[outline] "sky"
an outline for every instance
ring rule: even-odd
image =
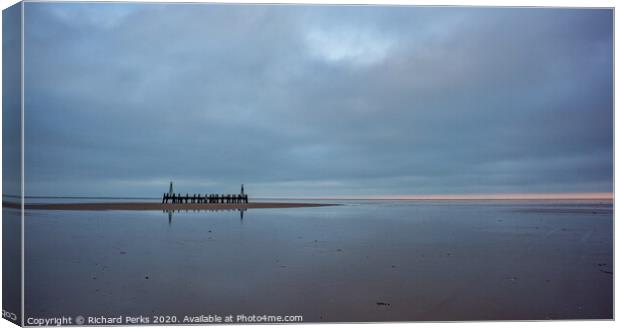
[[[613,186],[612,10],[595,9],[368,6],[92,3],[25,3],[25,187],[27,195],[80,196],[158,196],[167,191],[170,180],[181,193],[233,193],[244,183],[248,194],[259,197],[317,197],[406,195],[564,193],[612,192]]]

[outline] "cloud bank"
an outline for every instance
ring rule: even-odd
[[[418,195],[429,194],[608,192],[613,189],[612,10],[586,9],[371,6],[330,6],[98,3],[26,3],[25,22],[26,193],[35,195],[158,196],[172,179],[180,192],[234,192],[245,182],[249,193],[258,196]]]

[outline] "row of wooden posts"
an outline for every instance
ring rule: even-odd
[[[164,203],[181,204],[220,204],[243,203],[248,203],[248,195],[244,194],[212,194],[206,195],[196,194],[190,195],[188,194],[184,195],[173,193],[164,193],[162,200],[162,204]]]

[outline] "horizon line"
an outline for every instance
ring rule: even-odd
[[[584,193],[508,193],[466,194],[432,194],[410,195],[353,195],[331,196],[310,196],[306,197],[300,196],[269,196],[251,197],[255,199],[296,199],[319,200],[613,200],[614,196],[613,192],[588,192]],[[24,198],[64,198],[87,199],[158,199],[161,197],[155,196],[146,196],[142,197],[136,196],[60,196],[48,196],[34,195],[32,196],[24,196]],[[19,195],[1,194],[4,197],[22,197]]]
[[[593,192],[589,193],[509,193],[487,194],[437,194],[415,195],[367,195],[345,196],[323,197],[303,197],[303,199],[344,200],[613,200],[614,196],[613,192]],[[284,197],[291,199],[302,199],[294,197]],[[264,197],[267,198],[284,198],[282,197]]]

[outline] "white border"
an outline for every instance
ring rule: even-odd
[[[24,138],[24,107],[25,109],[24,100],[24,64],[25,38],[24,27],[25,9],[24,2],[20,3],[21,9],[21,47],[20,51],[21,53],[20,74],[21,82],[20,91],[21,95],[20,104],[20,111],[21,115],[20,120],[20,158],[21,192],[21,249],[22,253],[21,260],[21,271],[22,277],[21,282],[21,325],[24,326],[25,319],[25,239],[25,189],[24,148],[25,143]]]
[[[577,7],[600,8],[615,8],[615,0],[593,0],[587,1],[567,0],[506,0],[502,1],[494,0],[444,0],[440,1],[424,0],[387,0],[383,1],[373,0],[310,0],[302,1],[280,0],[276,1],[256,0],[239,0],[235,1],[219,0],[212,0],[207,3],[271,3],[294,4],[348,4],[352,5],[367,4],[396,5],[449,6],[534,7]],[[479,325],[506,327],[582,327],[585,321],[520,322],[506,322],[484,321],[478,322],[426,323],[387,323],[394,326],[413,325],[420,327],[461,327]],[[23,325],[25,299],[24,288],[24,242],[25,232],[24,201],[25,182],[24,159],[24,40],[24,5],[22,1],[22,11],[21,32],[22,36],[21,53],[21,141],[20,149],[21,158],[22,226],[22,323]],[[616,28],[614,11],[614,83],[613,87],[614,93],[614,191],[618,180],[615,174],[615,164],[618,159],[615,152],[616,138],[615,130],[616,122],[615,110],[616,88],[615,82],[616,70],[615,61],[616,57],[615,44]],[[587,321],[588,327],[607,327],[616,325],[615,321]],[[153,0],[134,0],[131,2],[142,2],[199,3],[206,1]],[[616,230],[615,220],[616,216],[614,210],[614,273],[615,271],[615,256],[617,252],[615,240]],[[2,0],[3,9],[18,2],[13,0]],[[15,326],[6,320],[0,320],[0,328]],[[380,324],[347,324],[347,326],[363,327],[375,326]],[[614,317],[617,310],[615,299],[616,286],[614,278]],[[325,326],[325,324],[304,324],[303,327],[312,327]],[[53,2],[44,0],[30,0],[26,2]],[[102,2],[128,2],[121,0],[107,0]],[[68,2],[82,2],[77,0],[64,0]],[[284,325],[288,327],[294,327],[300,325]],[[335,324],[326,324],[329,326],[335,326]],[[238,327],[243,325],[232,325]]]

